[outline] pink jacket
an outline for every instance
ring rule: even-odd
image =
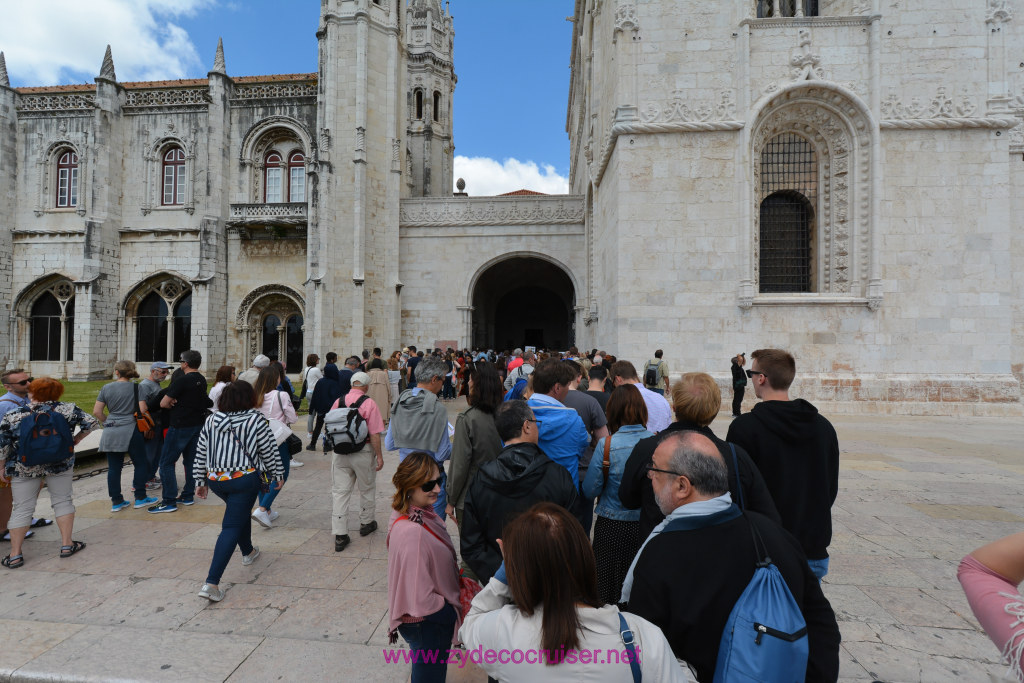
[[[297,415],[288,395],[286,393],[274,390],[269,392],[264,395],[264,399],[259,411],[265,415],[268,419],[276,419],[287,425],[291,425],[297,421]]]
[[[458,633],[461,622],[459,570],[455,558],[455,550],[444,524],[432,509],[410,508],[410,519],[395,521],[402,515],[392,510],[388,535],[388,572],[389,634],[393,634],[403,621],[417,621],[442,609],[446,602],[454,607],[457,616],[452,643],[458,643]],[[411,520],[418,517],[422,520],[422,525]],[[441,540],[426,530],[427,525]]]

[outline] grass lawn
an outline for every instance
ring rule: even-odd
[[[74,403],[87,413],[91,414],[96,398],[102,386],[114,380],[97,380],[99,381],[77,382],[73,382],[67,381],[63,382],[65,390],[61,400]],[[303,401],[303,406],[301,410],[297,411],[298,415],[307,415],[306,401]]]

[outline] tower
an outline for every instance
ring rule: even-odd
[[[402,0],[324,0],[318,32],[317,171],[311,186],[306,293],[307,319],[313,321],[307,348],[345,353],[369,346],[392,346],[398,343],[400,316],[398,261],[398,220],[402,165],[400,99],[406,57],[400,43]]]
[[[406,108],[407,106],[407,150],[411,163],[411,173],[407,173],[405,193],[412,196],[446,196],[452,193],[452,185],[454,148],[452,118],[452,101],[457,78],[454,73],[453,60],[454,31],[452,18],[449,12],[442,10],[440,0],[413,0],[407,8],[406,41],[408,57]]]

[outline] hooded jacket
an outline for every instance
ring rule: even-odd
[[[432,392],[425,390],[406,389],[399,397],[390,411],[390,433],[397,448],[404,449],[414,449],[432,452],[437,452],[448,425],[447,409]]]
[[[565,468],[554,462],[535,444],[523,442],[506,445],[495,459],[482,465],[470,485],[465,501],[460,540],[462,558],[483,584],[487,583],[502,563],[502,555],[495,539],[501,537],[505,524],[518,514],[538,502],[546,501],[555,503],[569,509],[577,497],[576,485]]]
[[[585,425],[576,410],[545,394],[535,394],[529,399],[528,404],[538,421],[539,439],[538,445],[549,458],[567,469],[574,481],[578,480],[579,461],[591,441]]]
[[[309,402],[309,411],[324,415],[330,410],[332,405],[342,396],[339,380],[339,372],[335,365],[327,364],[324,370],[323,377],[317,381],[311,398]]]
[[[733,419],[726,439],[744,448],[760,471],[781,517],[782,526],[796,537],[808,558],[813,560],[826,558],[832,534],[831,509],[838,491],[839,451],[837,435],[832,425],[807,400],[798,399],[790,401],[766,401],[756,404],[752,411]]]

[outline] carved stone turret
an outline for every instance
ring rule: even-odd
[[[101,67],[99,78],[100,78],[112,81],[117,81],[112,56],[111,47],[108,43]]]
[[[216,50],[212,72],[217,73],[226,74],[226,68],[222,38],[218,38],[218,44]]]

